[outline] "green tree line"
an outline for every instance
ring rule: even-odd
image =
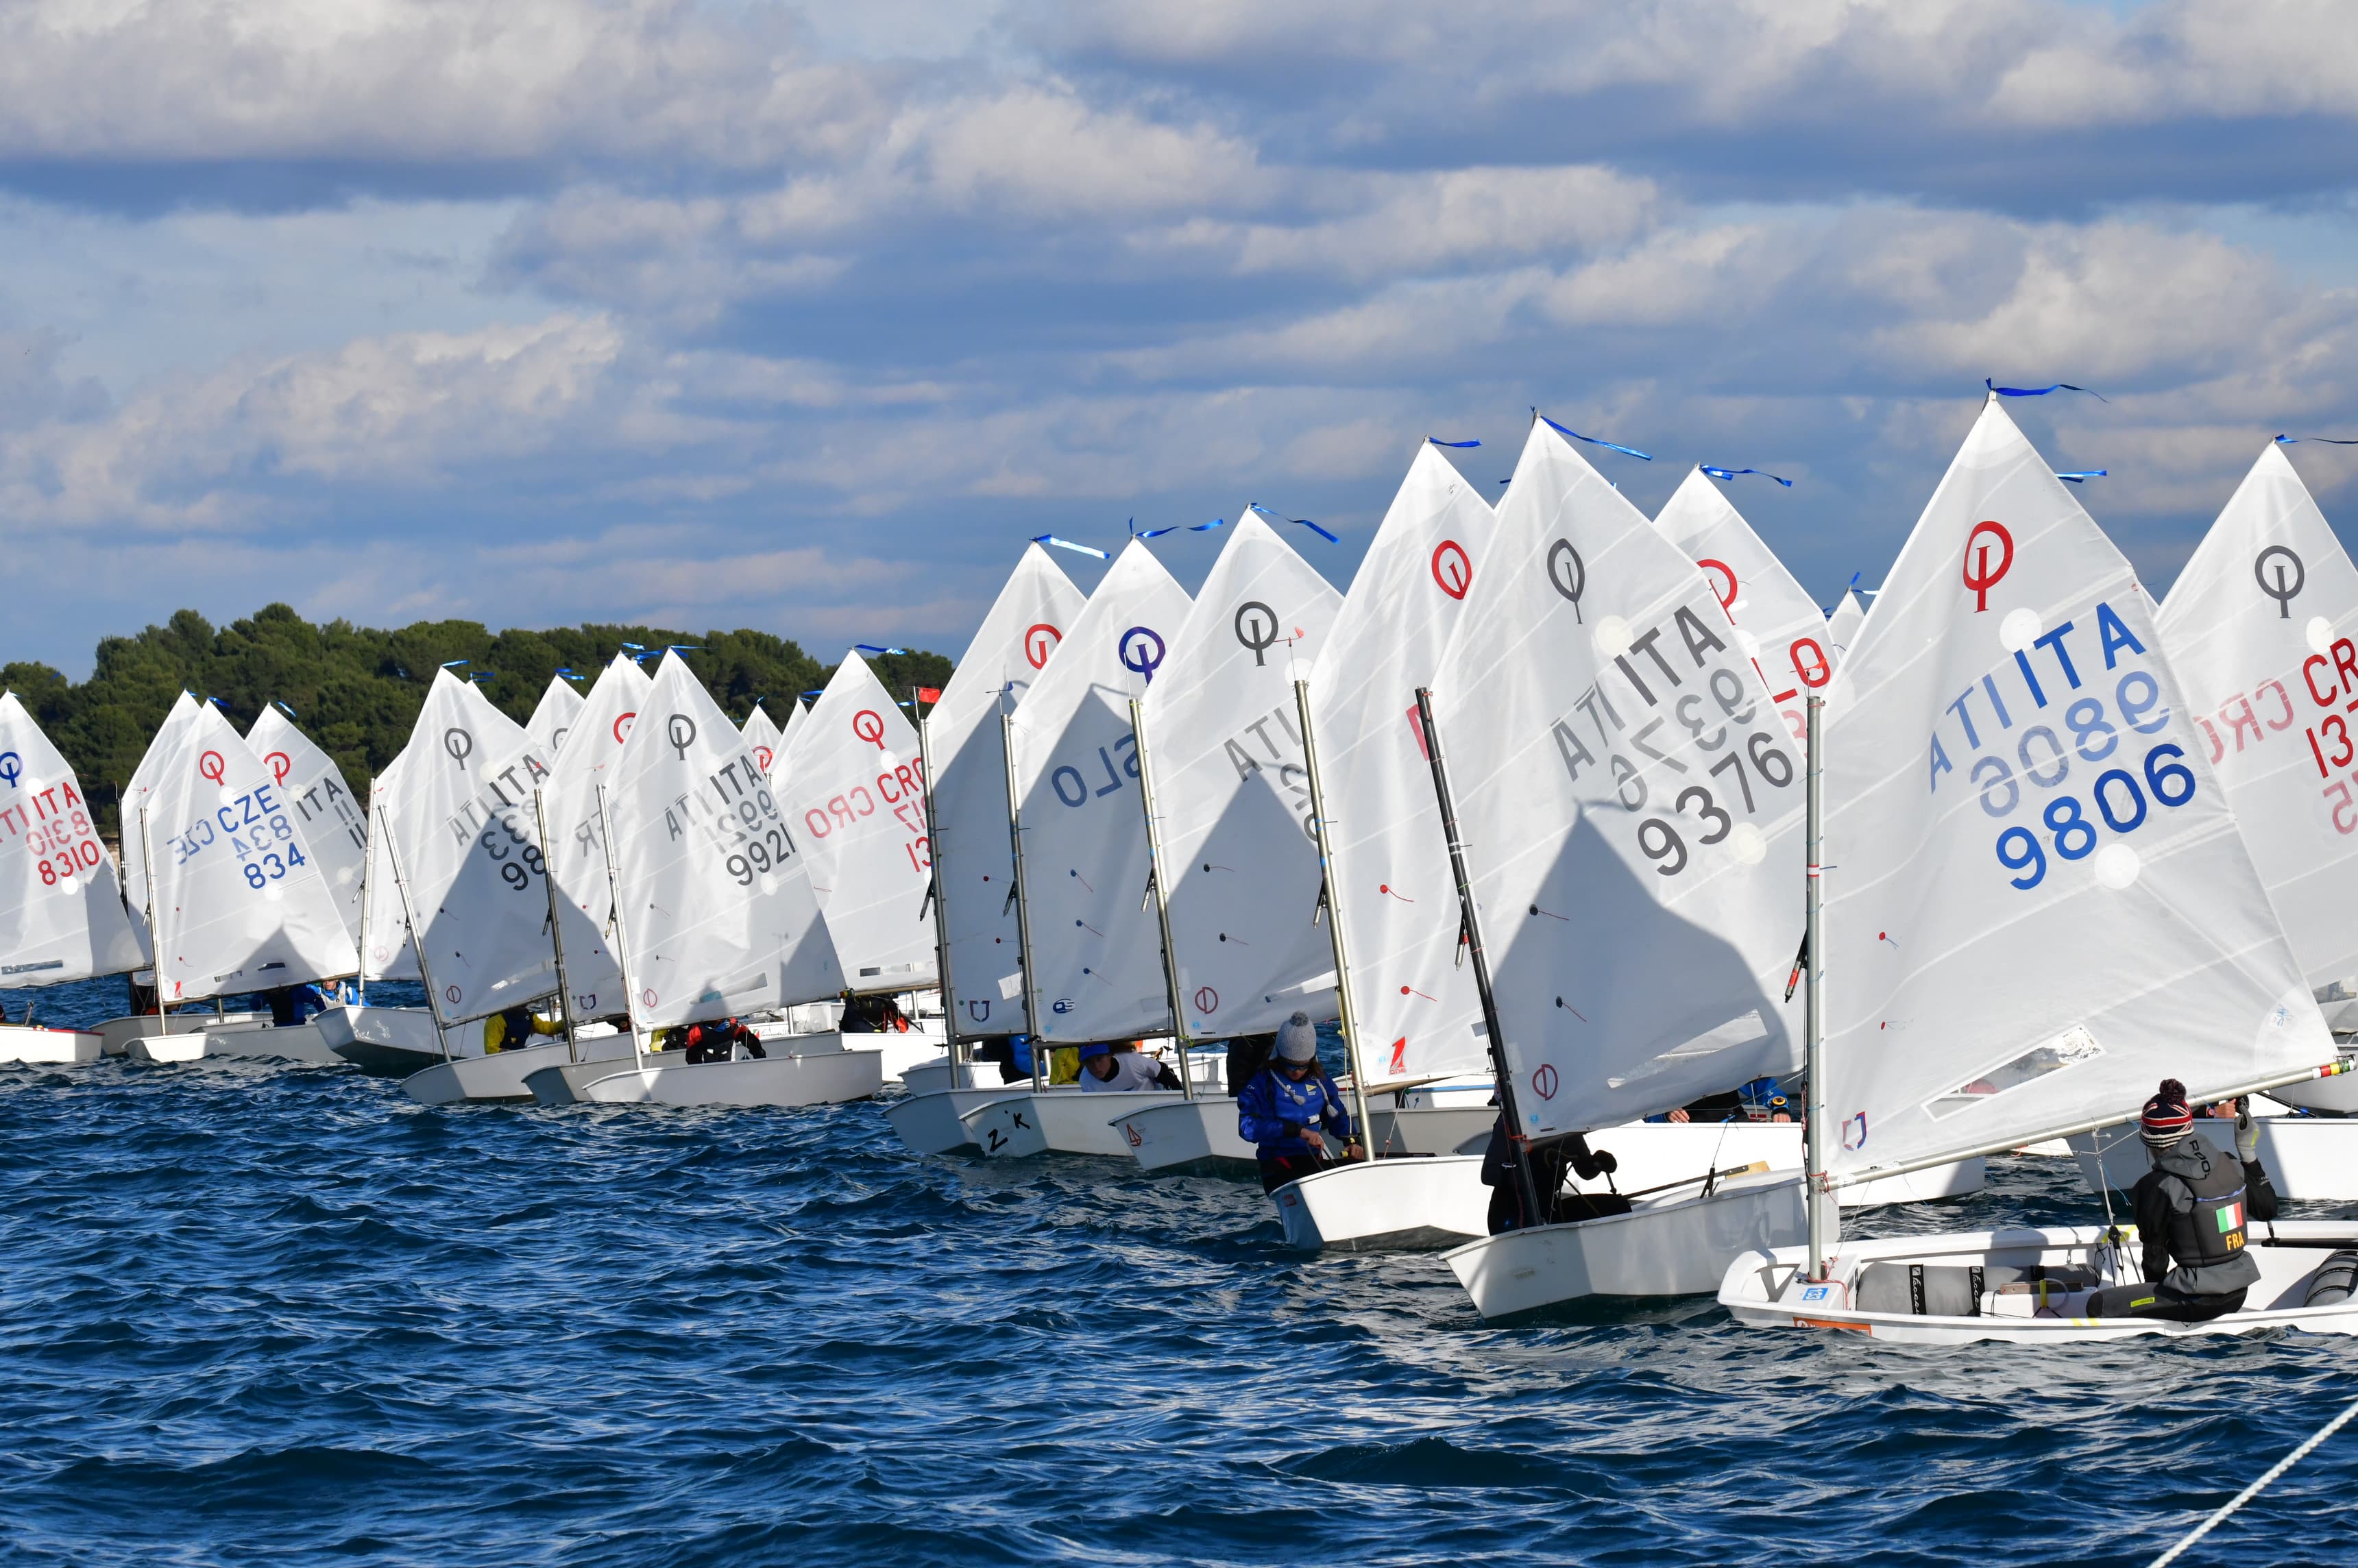
[[[336,762],[357,798],[365,799],[369,780],[404,749],[438,668],[463,659],[454,674],[474,677],[493,705],[522,724],[560,667],[578,672],[575,689],[586,694],[600,670],[629,643],[649,651],[648,666],[673,644],[725,711],[741,724],[759,699],[782,726],[797,696],[821,688],[832,673],[792,641],[752,629],[691,633],[669,628],[599,624],[495,633],[466,621],[421,622],[394,631],[358,627],[341,619],[316,626],[282,603],[218,629],[191,609],[133,635],[102,638],[89,680],[77,684],[43,663],[0,665],[0,685],[15,692],[71,764],[106,833],[116,833],[120,793],[180,691],[219,700],[241,734],[275,700],[291,708],[297,725]],[[943,686],[954,666],[943,654],[914,651],[871,658],[871,666],[897,698],[912,685]]]

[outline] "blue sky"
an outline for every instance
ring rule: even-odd
[[[191,606],[225,620],[275,600],[375,625],[459,614],[502,625],[617,620],[775,629],[829,658],[855,640],[960,649],[1026,537],[1047,531],[1110,546],[1140,526],[1230,517],[1249,502],[1318,519],[1346,542],[1295,541],[1343,584],[1423,435],[1485,441],[1461,466],[1486,481],[1507,474],[1531,407],[1658,457],[1596,460],[1650,511],[1697,460],[1794,478],[1742,481],[1735,500],[1819,596],[1882,574],[1975,411],[1982,378],[2102,389],[2014,407],[2059,468],[2111,470],[2083,498],[2156,586],[2166,585],[2268,436],[2358,434],[2358,13],[2334,0],[2067,5],[2051,0],[1690,0],[1678,4],[1226,0],[1081,5],[868,0],[857,6],[443,0],[24,0],[0,14],[0,520],[15,570],[1,654],[85,672],[93,641]],[[2358,449],[2292,449],[2330,517],[2358,514]],[[1219,533],[1160,542],[1184,583],[1201,580]]]

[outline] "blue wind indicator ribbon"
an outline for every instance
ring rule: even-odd
[[[2093,478],[2108,477],[2108,470],[2061,471],[2055,472],[2055,477],[2064,481],[2078,484]]]
[[[1729,482],[1740,475],[1757,475],[1768,478],[1785,488],[1791,488],[1793,481],[1758,469],[1748,468],[1733,470],[1707,465],[1699,465],[1702,472],[1713,478]]]
[[[273,704],[285,712],[291,719],[297,717],[293,709],[282,700],[277,700]]]
[[[666,646],[666,652],[705,651],[703,645],[694,645],[673,644]]]
[[[1052,535],[1044,535],[1033,537],[1032,542],[1061,548],[1093,557],[1101,560],[1110,559],[1107,552],[1096,547],[1063,539]]]
[[[496,673],[487,670],[476,672],[470,676],[471,682],[479,683],[495,677]]]
[[[1604,447],[1645,460],[1653,460],[1652,456],[1638,449],[1600,438],[1582,435],[1539,413],[1534,406],[1531,413],[1561,434],[1576,440]]]
[[[623,642],[619,645],[622,648],[635,650],[644,650],[644,645],[628,642]]]
[[[2043,396],[2058,390],[2071,391],[2098,397],[2099,402],[2109,402],[2100,395],[2088,388],[2069,384],[2054,384],[2044,387],[2032,389],[1996,386],[1993,380],[1985,377],[1985,387],[1996,395],[2010,397]]]
[[[1452,441],[1428,437],[1428,441],[1434,446],[1454,449],[1468,449],[1478,448],[1481,444],[1479,440]]]
[[[1340,538],[1312,520],[1305,518],[1283,518],[1256,502],[1249,504],[1252,510],[1271,520],[1305,526],[1331,543],[1340,544]]]
[[[824,696],[825,687],[803,692],[799,696],[806,698]]]
[[[2330,444],[2348,446],[2358,446],[2358,439],[2350,439],[2325,438],[2293,438],[2284,434],[2280,434],[2274,438],[2276,444],[2288,445],[2306,442],[2319,444]]]
[[[900,654],[905,654],[906,649],[863,643],[854,645],[855,651],[870,656],[880,656]]]
[[[226,711],[228,706],[220,697],[208,695],[207,701],[222,708]]]
[[[468,665],[471,661],[464,659],[446,662],[439,666],[443,668],[449,668],[460,667]]]
[[[1206,523],[1185,525],[1172,525],[1141,531],[1135,528],[1134,519],[1130,520],[1131,538],[1142,540],[1151,540],[1176,531],[1208,532],[1226,525],[1226,519],[1216,518]]]

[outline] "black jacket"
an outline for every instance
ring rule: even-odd
[[[2153,1156],[2153,1166],[2132,1188],[2133,1209],[2142,1245],[2144,1279],[2188,1295],[2221,1295],[2245,1289],[2259,1278],[2257,1265],[2244,1252],[2245,1222],[2276,1218],[2278,1197],[2258,1161],[2240,1164],[2223,1155],[2200,1135],[2190,1133]]]

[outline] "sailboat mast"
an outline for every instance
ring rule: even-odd
[[[941,868],[941,849],[934,800],[934,775],[929,745],[929,716],[924,712],[921,687],[912,684],[910,702],[917,733],[926,832],[929,886],[928,898],[933,913],[936,955],[937,988],[945,1022],[945,1050],[950,1065],[950,1087],[960,1087],[958,1068],[963,1065],[962,1042],[958,1030],[950,981],[949,947]]]
[[[1329,931],[1347,1058],[1352,1079],[1356,1126],[1371,1157],[1376,1147],[1368,1109],[1365,1087],[1366,1071],[1359,1049],[1359,1034],[1353,1003],[1345,938],[1340,924],[1338,904],[1332,872],[1332,853],[1316,746],[1313,729],[1308,681],[1298,678],[1293,682],[1313,817],[1320,860],[1322,889]]]
[[[1810,1280],[1823,1281],[1827,1247],[1838,1238],[1838,1207],[1830,1185],[1822,1189],[1825,1162],[1824,1137],[1827,1087],[1824,1067],[1822,986],[1823,806],[1822,696],[1812,690],[1806,703],[1804,1025],[1808,1098],[1805,1109],[1805,1175]]]
[[[627,932],[623,917],[605,787],[602,782],[596,786],[601,839],[610,886],[610,901],[614,929],[616,961],[624,984],[625,1016],[632,1034],[634,1070],[644,1069],[643,1054],[640,1047],[640,1030],[636,1021],[637,993],[629,961]]]
[[[1536,1218],[1542,1213],[1518,1111],[1511,1076],[1503,1054],[1502,1034],[1476,908],[1463,852],[1463,843],[1450,790],[1440,741],[1432,711],[1430,688],[1419,687],[1415,691],[1417,715],[1433,781],[1437,803],[1460,904],[1465,937],[1469,949],[1501,1111],[1507,1124],[1524,1213]]]
[[[1032,935],[1029,920],[1027,881],[1023,868],[1020,803],[1013,776],[1011,713],[1002,705],[1000,716],[1007,790],[1012,888],[1018,920],[1020,975],[1026,1003],[1026,1030],[1033,1090],[1044,1087],[1039,1031],[1040,994],[1035,988],[1031,960]],[[1002,690],[1001,700],[1004,706],[1007,694]]]
[[[542,873],[547,897],[549,927],[559,987],[560,1020],[565,1026],[569,1062],[579,1063],[575,1024],[571,1011],[572,995],[562,941],[551,855],[548,850],[543,789],[535,785],[535,821],[543,856]]]
[[[386,851],[410,934],[429,1009],[429,1018],[433,1021],[444,1059],[449,1060],[449,1047],[425,947],[422,926],[412,903],[395,835],[381,805],[377,808],[377,827],[385,836]]]
[[[1141,795],[1150,857],[1150,884],[1156,903],[1173,1035],[1180,1058],[1184,1098],[1194,1099],[1194,1082],[1189,1059],[1189,1045],[1169,917],[1167,876],[1153,803],[1151,766],[1141,702],[1133,697],[1130,705],[1136,754],[1140,766]]]
[[[156,895],[156,872],[146,807],[144,801],[139,809],[139,816],[146,899],[146,912],[153,958],[151,972],[154,979],[161,1034],[170,1035],[170,1016],[164,989],[164,960],[165,944],[157,922],[158,903]]]
[[[358,947],[361,964],[357,979],[357,989],[360,1004],[365,1007],[368,962],[368,895],[371,867],[374,859],[369,837],[364,834],[362,844],[363,852],[360,881],[360,917]],[[372,775],[369,786],[371,811],[375,809],[377,780]]]

